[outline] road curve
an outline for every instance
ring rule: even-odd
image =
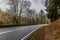
[[[25,26],[17,27],[5,28],[1,28],[0,31],[0,40],[20,40],[25,36],[37,28],[40,27],[45,26],[43,25],[33,25],[31,26]]]

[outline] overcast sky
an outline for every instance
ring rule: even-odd
[[[45,14],[46,13],[44,9],[46,8],[44,5],[44,1],[46,0],[28,0],[30,1],[32,5],[31,5],[30,9],[35,9],[38,13],[41,9],[44,10]],[[9,9],[9,6],[4,3],[2,3],[2,0],[0,0],[0,9],[4,10],[5,11],[7,9]]]
[[[35,9],[38,13],[41,9],[45,11],[46,6],[45,8],[44,4],[45,6],[45,0],[30,0],[32,4],[31,9]]]

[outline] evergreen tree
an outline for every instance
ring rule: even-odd
[[[54,21],[57,20],[59,18],[58,9],[57,8],[60,4],[58,3],[58,0],[49,0],[49,2],[48,2],[49,4],[48,4],[48,7],[47,10],[48,10],[48,16],[51,19],[51,21]],[[46,3],[47,3],[47,0],[46,0]],[[47,4],[46,5],[47,5]]]

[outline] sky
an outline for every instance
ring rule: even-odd
[[[4,2],[1,0],[0,1],[0,9],[3,9],[1,10],[6,11],[6,9],[9,9],[9,5],[6,5],[5,2]]]
[[[46,13],[45,9],[47,8],[44,6],[44,1],[46,0],[28,0],[31,2],[31,6],[30,9],[34,9],[38,12],[40,12],[41,9],[44,10],[45,14]],[[7,8],[8,9],[9,9],[9,5],[6,5],[4,1],[3,3],[2,0],[0,0],[0,9],[4,10],[5,12]]]
[[[43,6],[45,5],[44,2],[46,0],[30,0],[32,4],[31,7],[31,9],[35,9],[38,13],[41,9],[43,10],[47,7]]]

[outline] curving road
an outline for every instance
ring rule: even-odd
[[[28,34],[37,28],[40,27],[44,26],[44,24],[40,25],[38,25],[26,26],[17,27],[5,28],[1,28],[0,31],[0,40],[20,40]]]

